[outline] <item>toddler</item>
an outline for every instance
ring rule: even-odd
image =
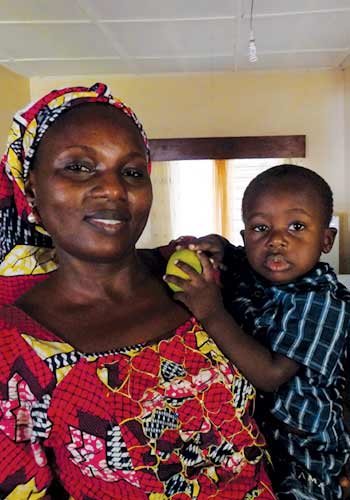
[[[222,274],[222,293],[217,284],[213,267],[204,250],[216,251],[219,237],[212,236],[199,239],[193,248],[197,249],[204,270],[200,275],[184,263],[178,261],[177,266],[188,274],[190,280],[168,275],[163,279],[182,287],[183,292],[175,294],[175,298],[183,302],[201,322],[227,355],[262,393],[257,412],[270,448],[274,467],[275,488],[280,499],[313,499],[331,500],[343,497],[338,478],[350,452],[350,438],[344,426],[341,391],[344,384],[344,362],[350,324],[350,295],[346,288],[338,282],[335,274],[328,264],[319,262],[321,254],[331,250],[337,231],[329,226],[333,209],[333,198],[331,188],[319,175],[309,169],[292,165],[280,165],[271,168],[254,178],[245,191],[242,204],[244,248],[231,246],[225,239],[224,260],[225,270]]]

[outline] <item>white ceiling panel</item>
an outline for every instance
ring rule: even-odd
[[[126,52],[129,56],[140,57],[171,56],[178,55],[182,56],[201,55],[207,55],[213,53],[218,53],[224,55],[228,55],[233,52],[233,46],[235,34],[235,22],[232,20],[204,20],[192,21],[161,22],[146,22],[108,23],[103,25],[119,44],[123,46]]]
[[[150,19],[198,18],[209,17],[231,17],[235,15],[238,3],[234,0],[202,0],[198,1],[190,0],[142,0],[144,1],[136,0],[81,0],[82,5],[86,6],[92,11],[101,19],[119,20]]]
[[[270,51],[281,50],[288,51],[318,49],[337,49],[350,48],[350,10],[342,12],[332,12],[312,14],[300,14],[291,16],[275,17],[266,17],[256,18],[254,24],[255,37],[257,46],[263,51]],[[241,27],[241,39],[249,40],[249,24],[246,20]]]
[[[104,37],[101,31],[96,25],[90,24],[37,24],[33,25],[29,24],[6,24],[0,26],[0,49],[1,57],[7,57],[16,59],[37,58],[91,57],[98,56],[112,56],[116,55],[114,49]]]
[[[251,0],[142,0],[19,0],[0,0],[0,62],[23,75],[32,76],[111,73],[141,74],[210,71],[226,71],[310,68],[341,68],[350,64],[350,0],[254,0],[253,24],[259,60],[256,64],[249,63],[247,54],[250,32],[249,20]]]
[[[233,56],[213,56],[214,57],[180,58],[166,58],[135,59],[135,62],[137,73],[148,74],[154,73],[195,72],[227,71],[234,71]]]
[[[82,9],[79,7],[79,3],[71,0],[61,0],[57,1],[49,0],[0,0],[0,18],[1,22],[6,21],[21,21],[42,20],[83,20],[88,18]]]
[[[254,5],[254,12],[256,15],[265,14],[284,14],[290,12],[305,12],[327,10],[350,9],[350,0],[292,0],[294,1],[286,0],[255,0]],[[250,12],[251,0],[244,0],[244,13]]]
[[[190,72],[210,72],[233,71],[235,68],[234,61],[234,57],[232,56],[213,55],[213,57],[191,58],[184,60],[185,66],[185,71]]]
[[[247,54],[239,56],[238,69],[243,70],[262,69],[266,70],[287,69],[306,69],[329,68],[334,67],[337,61],[342,61],[346,54],[343,52],[302,52],[298,53],[273,53],[275,54],[268,53],[258,54],[258,59],[256,63],[250,63]]]
[[[133,60],[134,62],[134,70],[130,73],[142,74],[165,73],[171,73],[186,72],[184,60],[177,58],[138,58]]]
[[[118,59],[100,59],[82,60],[55,60],[10,62],[3,64],[13,71],[30,76],[51,76],[74,75],[99,74],[127,74],[132,73],[132,66],[126,61]]]

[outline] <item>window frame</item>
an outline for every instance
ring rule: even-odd
[[[189,138],[150,139],[150,145],[152,161],[200,160],[205,159],[238,159],[261,158],[304,158],[306,155],[306,135],[277,135],[274,136],[221,137]]]

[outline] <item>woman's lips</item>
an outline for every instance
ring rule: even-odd
[[[116,234],[121,228],[125,226],[130,218],[127,214],[119,214],[114,211],[106,211],[101,211],[91,214],[87,215],[84,219],[86,222],[98,229],[109,234]]]

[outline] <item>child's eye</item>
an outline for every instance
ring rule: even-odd
[[[264,232],[268,230],[268,226],[264,224],[257,224],[252,227],[252,230],[256,232]]]
[[[304,224],[300,222],[294,222],[289,225],[289,229],[293,231],[301,231],[305,229],[305,224]]]
[[[93,169],[92,168],[92,167],[80,162],[73,162],[75,163],[71,163],[65,166],[65,170],[67,170],[71,172],[80,173],[91,173]]]

